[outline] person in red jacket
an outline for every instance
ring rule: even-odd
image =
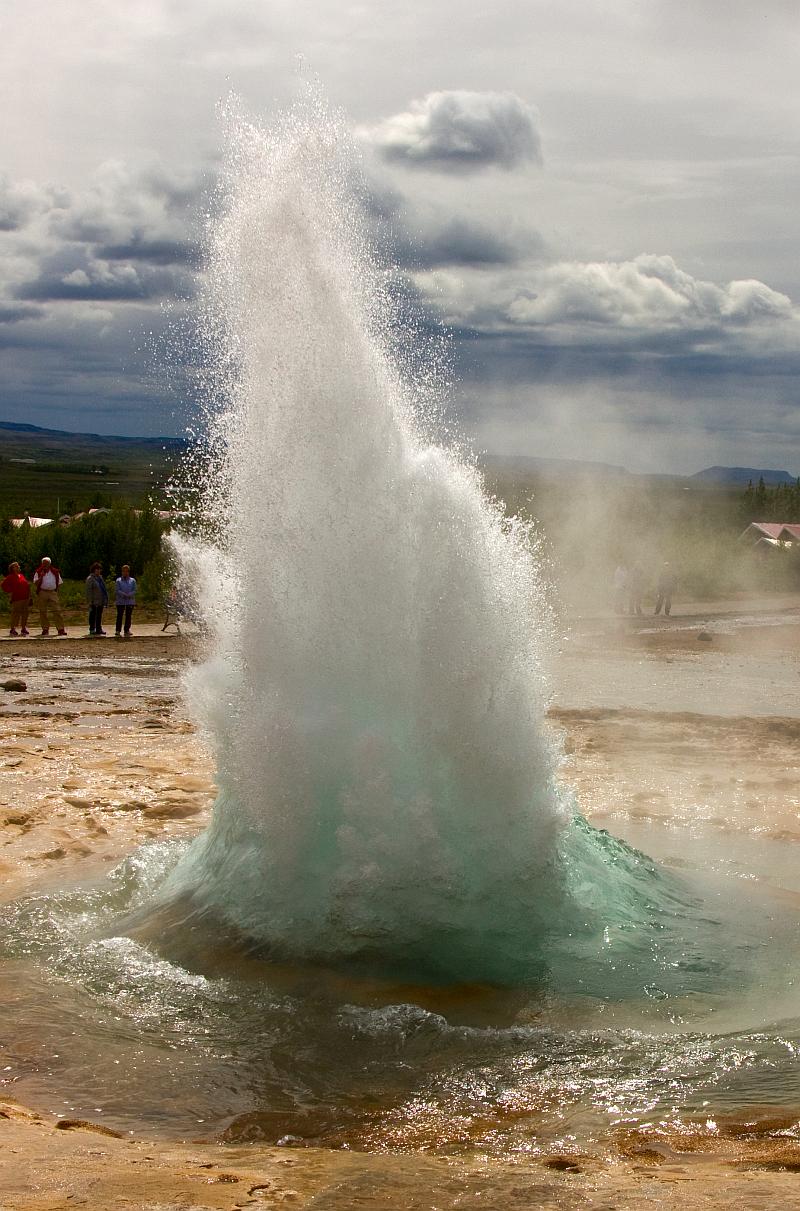
[[[0,589],[10,595],[10,636],[15,637],[19,635],[25,636],[29,634],[27,624],[30,600],[30,587],[28,581],[22,573],[18,562],[14,561],[9,566],[8,573],[0,584]]]
[[[34,573],[33,580],[34,589],[37,595],[37,600],[42,628],[41,634],[46,637],[49,633],[49,612],[52,611],[58,630],[58,636],[67,636],[58,594],[58,590],[63,582],[59,569],[53,566],[50,557],[43,557],[39,566]]]

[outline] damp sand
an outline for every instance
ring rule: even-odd
[[[56,1108],[59,1090],[35,1097],[3,1058],[14,1036],[15,972],[0,973],[4,1011],[0,1040],[0,1208],[134,1207],[139,1208],[275,1206],[357,1208],[702,1207],[800,1207],[800,1106],[750,1103],[725,1119],[654,1130],[617,1124],[594,1148],[570,1147],[533,1156],[491,1157],[464,1147],[464,1124],[428,1122],[392,1153],[222,1144],[212,1135],[176,1143],[147,1131],[117,1132],[89,1113],[70,1118]],[[680,608],[671,620],[587,619],[575,621],[556,667],[551,723],[565,735],[563,774],[590,820],[677,867],[690,846],[723,838],[726,861],[757,868],[778,894],[792,895],[800,826],[800,613],[795,602]],[[197,652],[196,637],[160,636],[154,626],[130,641],[2,641],[0,681],[23,680],[26,690],[0,693],[0,874],[6,901],[40,888],[92,880],[138,846],[156,839],[190,837],[205,825],[214,795],[213,762],[190,720],[180,694],[180,670]]]

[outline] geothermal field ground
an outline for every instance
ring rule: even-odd
[[[162,636],[154,624],[127,643],[82,639],[1,641],[0,681],[25,683],[0,694],[0,871],[3,881],[3,959],[0,973],[0,1207],[27,1209],[146,1207],[475,1208],[800,1207],[800,1088],[796,1076],[795,953],[747,1022],[726,1024],[732,996],[719,994],[720,1031],[685,1005],[640,1029],[637,1007],[518,998],[484,987],[396,987],[323,969],[255,963],[236,954],[206,956],[200,939],[183,968],[119,938],[88,940],[63,922],[99,913],[91,889],[119,883],[102,910],[113,920],[140,854],[182,847],[209,823],[216,763],[183,697],[183,673],[205,653],[197,634]],[[787,597],[710,605],[680,603],[671,619],[573,618],[555,662],[548,725],[564,744],[559,776],[589,822],[648,854],[666,871],[702,871],[730,894],[745,886],[776,919],[798,913],[800,828],[800,600]],[[327,1100],[303,1073],[302,1045],[289,1024],[302,1003],[306,1027],[325,1039],[324,1016],[337,1014],[351,1084]],[[469,1051],[471,1036],[498,1030],[514,1058],[513,1070],[494,1052],[483,1065]],[[283,1064],[297,1084],[283,1100],[265,1094],[266,1068]],[[584,1057],[561,1081],[545,1054],[566,1046]],[[270,1003],[251,1018],[231,1002],[267,985]],[[398,1072],[373,1077],[387,1048],[397,1056]],[[661,1032],[674,1051],[643,1045]],[[253,1038],[268,1020],[269,1037],[258,1051]],[[539,1040],[534,1064],[526,1031]],[[603,1058],[592,1076],[592,1046]]]

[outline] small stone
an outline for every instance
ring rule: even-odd
[[[713,637],[708,631],[702,631],[697,634],[697,640],[703,642],[713,642]]]
[[[27,690],[27,686],[25,682],[19,679],[11,678],[0,683],[0,685],[5,692],[24,692]]]

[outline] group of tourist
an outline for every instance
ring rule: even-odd
[[[9,565],[8,573],[0,584],[0,589],[10,596],[10,637],[30,635],[27,625],[32,599],[36,600],[43,638],[50,635],[51,616],[59,636],[67,636],[59,591],[63,583],[61,572],[45,555],[33,575],[31,584],[23,574],[19,563],[15,561]],[[85,587],[86,602],[89,608],[88,627],[90,637],[102,637],[107,633],[102,626],[103,611],[109,604],[109,591],[104,579],[101,562],[91,564]],[[115,634],[117,638],[130,638],[132,617],[136,596],[136,580],[131,576],[130,567],[126,563],[114,583],[114,603],[116,607],[116,621]]]
[[[631,569],[620,563],[615,570],[613,586],[614,590],[614,609],[617,614],[643,615],[643,599],[648,584],[644,571],[636,564]],[[677,576],[669,563],[665,562],[657,578],[654,614],[658,615],[662,610],[666,616],[670,614],[673,596],[677,587]]]

